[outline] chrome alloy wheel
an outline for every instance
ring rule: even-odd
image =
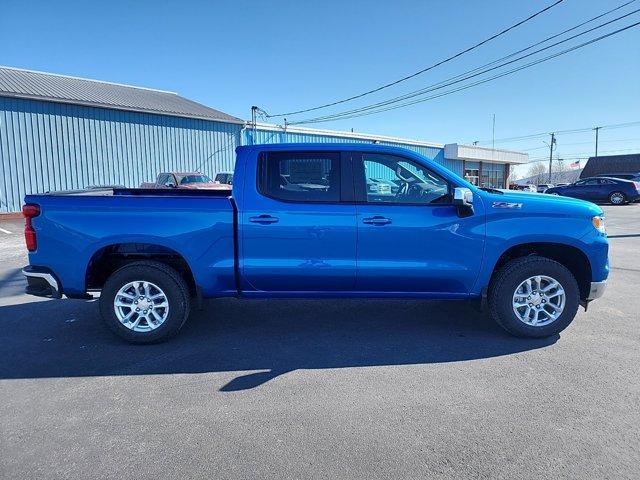
[[[538,275],[529,278],[522,282],[516,289],[514,293],[512,302],[513,306],[513,310],[519,320],[528,325],[538,327],[550,324],[559,318],[564,309],[566,300],[566,294],[561,284],[551,277]]]
[[[615,192],[611,194],[610,199],[611,203],[615,205],[619,205],[623,203],[625,199],[623,194],[618,192]]]
[[[155,284],[145,281],[135,281],[125,284],[117,293],[114,300],[114,308],[117,318],[125,327],[136,332],[148,332],[154,330],[164,323],[168,316],[169,312],[169,304],[166,294]]]

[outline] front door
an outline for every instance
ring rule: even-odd
[[[240,216],[241,238],[240,258],[245,292],[251,290],[292,293],[299,292],[353,291],[355,282],[356,236],[355,211],[350,158],[338,152],[288,151],[262,153],[259,159],[257,172],[246,172],[243,204],[244,208]]]
[[[372,153],[363,153],[354,159],[354,175],[356,187],[358,238],[357,271],[356,289],[360,291],[395,292],[414,292],[461,295],[468,293],[472,288],[480,268],[483,253],[485,232],[483,208],[476,197],[475,215],[460,218],[457,208],[451,204],[453,184],[418,162],[401,156]]]

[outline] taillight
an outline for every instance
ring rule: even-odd
[[[40,213],[40,206],[32,204],[28,204],[23,206],[22,210],[25,221],[25,228],[24,233],[25,237],[25,241],[28,251],[32,252],[36,250],[37,248],[36,232],[32,225],[32,218],[37,217]]]

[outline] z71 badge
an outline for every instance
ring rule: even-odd
[[[496,208],[519,209],[522,208],[523,203],[507,202],[493,202],[492,207]]]

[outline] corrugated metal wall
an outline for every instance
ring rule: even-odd
[[[243,141],[246,145],[256,144],[285,143],[338,143],[342,142],[365,143],[371,143],[371,140],[356,138],[351,139],[341,136],[337,136],[292,132],[265,130],[258,129],[246,129]],[[379,144],[400,147],[415,151],[441,164],[458,175],[462,177],[462,161],[445,159],[444,156],[444,149],[435,147],[407,144],[399,142],[380,141]]]
[[[20,211],[25,194],[59,190],[85,188],[94,185],[121,185],[132,187],[146,181],[152,181],[160,171],[195,170],[213,176],[217,172],[234,170],[235,147],[241,144],[276,143],[334,143],[345,142],[370,143],[371,140],[322,134],[246,129],[243,139],[241,125],[210,121],[81,106],[60,103],[0,97],[0,213]],[[411,149],[445,166],[462,176],[462,161],[444,159],[443,148],[381,141],[381,144]]]
[[[241,125],[201,120],[71,105],[58,103],[0,97],[0,212],[19,211],[25,194],[54,190],[75,189],[95,185],[114,184],[137,187],[142,181],[153,181],[159,171],[186,170],[197,170],[213,176],[218,171],[232,171],[235,158],[235,148],[240,142]]]

